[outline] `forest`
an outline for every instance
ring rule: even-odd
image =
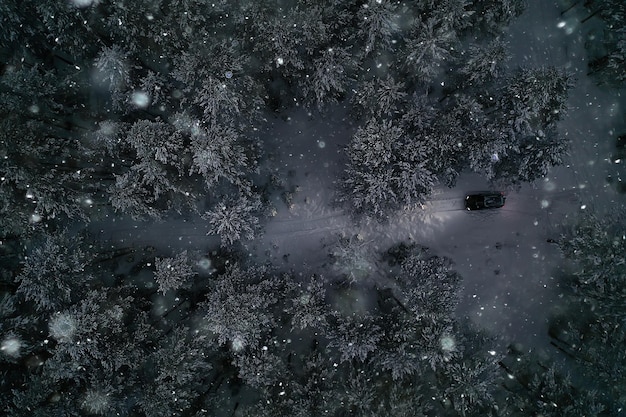
[[[5,416],[464,416],[619,416],[626,406],[626,211],[616,209],[610,217],[587,211],[554,240],[565,263],[563,303],[546,326],[554,354],[541,355],[511,343],[505,355],[493,350],[494,337],[456,314],[464,283],[452,260],[417,242],[399,242],[376,252],[365,250],[359,233],[342,235],[325,247],[327,263],[313,269],[288,260],[280,264],[250,258],[245,243],[256,241],[276,211],[276,194],[290,205],[289,175],[276,164],[265,142],[272,133],[267,120],[285,118],[298,108],[321,120],[338,104],[346,106],[355,131],[337,157],[344,165],[332,202],[355,222],[386,223],[401,211],[427,203],[438,183],[453,188],[462,174],[477,173],[497,188],[513,191],[545,177],[551,168],[567,163],[569,143],[558,127],[568,108],[568,93],[578,80],[565,67],[511,67],[506,28],[525,11],[525,0],[132,0],[6,0],[0,2],[0,409]],[[208,226],[207,246],[182,251],[104,241],[89,230],[90,222],[114,222],[120,219],[151,222],[165,228],[172,219],[190,219]],[[618,0],[590,0],[565,4],[582,7],[605,25],[596,45],[589,45],[589,78],[608,88],[624,87],[625,4]]]

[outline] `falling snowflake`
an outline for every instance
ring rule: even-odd
[[[240,351],[245,347],[245,343],[244,339],[238,336],[234,338],[234,339],[232,342],[232,348],[235,352],[239,352]]]
[[[443,352],[449,353],[452,352],[456,350],[456,343],[453,337],[448,335],[444,336],[440,339],[440,346]]]
[[[136,91],[132,93],[131,100],[134,105],[139,108],[146,108],[150,103],[150,99],[148,94],[142,91]]]
[[[60,343],[65,342],[71,341],[76,333],[77,327],[77,323],[75,319],[70,315],[66,313],[56,313],[50,321],[49,326],[50,335]]]
[[[98,2],[98,0],[73,0],[71,1],[73,5],[80,8],[84,8],[89,6],[95,3],[96,6]]]
[[[14,358],[19,357],[19,355],[22,344],[21,340],[16,337],[8,337],[4,339],[0,345],[0,352],[6,355]]]

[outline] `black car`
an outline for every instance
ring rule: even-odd
[[[504,206],[505,202],[505,198],[504,193],[500,192],[481,192],[477,193],[466,195],[465,202],[465,206],[467,210],[478,210],[485,209],[500,208]]]

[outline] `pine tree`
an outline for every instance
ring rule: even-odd
[[[502,89],[502,97],[498,105],[499,112],[506,117],[511,128],[523,135],[536,134],[540,131],[551,127],[562,118],[567,109],[567,99],[569,90],[573,87],[574,80],[570,74],[563,70],[553,67],[543,67],[539,68],[521,68],[509,77]]]
[[[623,86],[626,81],[626,75],[623,69],[626,64],[626,31],[622,24],[626,15],[626,5],[618,0],[594,0],[583,3],[585,7],[590,10],[591,14],[588,18],[584,19],[583,24],[589,17],[598,15],[604,22],[605,26],[602,35],[597,37],[586,44],[590,57],[589,62],[590,73],[600,85],[619,87]],[[593,49],[602,51],[599,56],[594,56]]]
[[[2,200],[2,230],[23,232],[27,225],[50,219],[87,218],[79,202],[97,188],[97,184],[90,184],[87,178],[92,168],[81,163],[82,152],[80,142],[69,120],[73,111],[78,111],[75,91],[65,91],[59,86],[68,80],[64,76],[43,66],[28,67],[23,64],[10,67],[0,78],[0,160],[1,182],[0,193]]]
[[[53,346],[51,358],[46,361],[44,369],[48,377],[57,380],[73,381],[78,384],[96,376],[106,382],[110,377],[117,378],[122,375],[108,375],[126,370],[129,374],[138,370],[154,334],[154,328],[148,324],[148,315],[132,305],[136,299],[128,287],[103,290],[94,290],[87,293],[81,302],[73,305],[51,316],[49,322],[49,334],[56,342]]]
[[[523,182],[532,182],[538,179],[543,178],[547,175],[551,167],[561,165],[565,159],[569,147],[567,142],[562,138],[558,136],[558,132],[551,128],[534,137],[530,136],[524,137],[519,143],[512,146],[509,145],[506,152],[506,156],[500,159],[499,163],[494,166],[495,176],[496,180],[511,185],[518,185]]]
[[[489,83],[497,79],[503,75],[506,69],[507,62],[510,58],[507,42],[500,38],[496,38],[485,45],[477,44],[470,45],[468,51],[464,54],[466,57],[459,71],[462,85],[476,88]]]
[[[173,1],[168,3],[166,8],[162,3],[156,3],[150,0],[138,0],[130,4],[106,1],[93,2],[88,9],[94,9],[98,18],[92,24],[97,32],[106,35],[103,37],[113,43],[123,45],[134,56],[145,63],[150,62],[154,63],[166,61],[180,51],[189,48],[191,35],[195,33],[199,38],[205,38],[214,25],[210,25],[211,17],[219,13],[218,8],[205,4],[199,4],[195,1]],[[205,31],[198,31],[201,27]]]
[[[242,46],[240,42],[234,40],[221,42],[200,42],[193,44],[177,56],[175,60],[175,66],[171,74],[175,81],[182,83],[182,96],[180,100],[183,109],[200,118],[204,125],[209,126],[215,123],[229,125],[240,116],[244,118],[243,126],[254,119],[263,103],[260,97],[260,87],[250,73],[248,55],[241,50]]]
[[[396,82],[392,76],[388,75],[386,79],[377,78],[363,82],[355,93],[351,100],[353,105],[353,111],[356,115],[364,117],[366,120],[373,117],[392,117],[398,114],[401,114],[406,104],[406,98],[407,94],[404,82]]]
[[[262,204],[259,197],[254,195],[249,197],[242,195],[237,199],[230,197],[219,203],[211,210],[204,213],[203,218],[209,222],[209,230],[208,234],[216,234],[221,238],[223,246],[231,245],[242,240],[252,240],[257,232],[259,223],[259,214],[262,208]]]
[[[285,362],[284,352],[273,343],[274,340],[268,339],[250,347],[233,352],[233,356],[232,364],[237,367],[237,377],[242,380],[249,386],[260,391],[268,396],[273,396],[277,394],[275,390],[280,389],[279,393],[289,391],[297,390],[297,385],[292,381],[290,373]],[[295,395],[294,391],[289,394]],[[276,354],[275,350],[279,350]]]
[[[20,7],[15,1],[8,1],[0,3],[0,39],[7,48],[16,42],[17,39],[21,38],[25,35],[19,32],[24,32],[31,28],[22,24],[24,17],[20,12]]]
[[[131,75],[130,68],[131,64],[128,53],[124,49],[118,45],[114,45],[110,47],[104,47],[100,52],[94,62],[95,71],[94,80],[97,86],[109,92],[111,101],[113,108],[118,110],[122,108],[124,99],[123,92],[128,88],[131,83]]]
[[[239,132],[231,126],[217,124],[205,129],[199,127],[192,133],[191,138],[192,166],[191,164],[190,174],[199,173],[204,177],[206,186],[210,189],[214,187],[223,179],[234,185],[242,185],[247,172],[253,169],[256,161],[251,159],[242,144],[242,138]]]
[[[456,33],[450,28],[431,18],[425,21],[418,20],[414,25],[412,32],[406,43],[406,54],[404,60],[404,65],[411,76],[417,81],[421,83],[428,84],[435,80],[438,75],[441,74],[447,65],[446,62],[452,59],[452,53],[456,47],[457,39]]]
[[[143,364],[150,365],[146,358],[159,336],[148,323],[148,315],[138,309],[140,301],[132,296],[129,288],[112,289],[100,289],[86,292],[80,301],[47,316],[49,335],[38,333],[38,348],[41,354],[36,357],[39,362],[35,364],[38,369],[26,378],[27,382],[13,390],[10,400],[4,404],[8,415],[83,415],[87,413],[107,415],[112,414],[126,415],[133,405],[124,400],[130,395],[136,396],[140,390],[151,388],[138,385],[138,374]]]
[[[182,326],[174,329],[164,340],[160,341],[160,347],[155,352],[151,353],[145,364],[142,374],[142,381],[144,385],[139,401],[139,405],[145,415],[156,416],[164,416],[181,415],[191,409],[198,397],[198,393],[204,391],[207,375],[211,368],[204,341],[190,336],[187,328]]]
[[[306,74],[304,80],[302,87],[302,94],[306,97],[308,102],[314,102],[320,109],[325,104],[335,102],[346,93],[350,79],[350,74],[355,66],[357,65],[351,53],[348,49],[341,47],[330,47],[320,53],[320,57],[313,60],[313,69],[311,74]]]
[[[417,142],[408,137],[401,127],[391,122],[372,119],[355,133],[347,150],[349,160],[341,186],[339,201],[347,204],[355,215],[371,215],[383,220],[393,211],[405,205],[421,203],[432,187],[435,180],[434,176],[428,168],[427,151],[423,143]]]
[[[183,251],[172,258],[155,258],[155,279],[159,287],[159,291],[164,294],[171,290],[175,291],[181,288],[186,288],[191,286],[190,281],[196,274],[191,265],[187,251]]]
[[[399,18],[397,5],[387,0],[380,1],[370,0],[361,6],[357,14],[358,27],[357,36],[364,43],[365,49],[364,54],[367,55],[374,51],[381,52],[391,49],[393,44],[394,37],[399,35],[400,28],[398,22]]]
[[[462,341],[455,328],[455,310],[458,303],[460,291],[460,278],[456,272],[451,269],[449,260],[432,255],[423,247],[402,244],[395,247],[390,248],[385,257],[391,267],[390,276],[394,281],[379,290],[378,303],[380,310],[379,326],[386,330],[374,361],[376,365],[389,372],[393,380],[403,380],[412,375],[443,371],[455,360],[460,357],[463,349],[461,345]]]
[[[307,329],[312,329],[325,331],[328,325],[327,317],[330,312],[326,302],[326,291],[324,287],[324,278],[313,274],[307,281],[296,284],[294,283],[290,289],[291,298],[287,303],[286,313],[290,315],[291,325],[292,330],[297,329],[302,330]]]
[[[550,417],[572,417],[581,415],[599,417],[606,415],[605,407],[599,399],[598,393],[586,387],[579,389],[574,386],[570,377],[554,364],[536,360],[533,356],[527,355],[523,356],[510,358],[515,361],[507,360],[502,364],[510,377],[505,386],[511,395],[509,403],[513,412],[518,412],[538,414]]]
[[[335,347],[340,353],[340,362],[356,360],[361,362],[365,362],[370,354],[376,350],[379,341],[383,336],[383,330],[375,323],[374,318],[366,314],[345,316],[337,314],[333,318],[333,325],[330,331],[330,342],[329,347]]]
[[[139,91],[146,95],[149,100],[151,106],[157,107],[164,110],[168,108],[172,100],[171,95],[172,97],[171,85],[167,82],[169,81],[163,74],[148,70],[146,74],[140,78],[138,83]]]
[[[331,260],[331,268],[333,272],[339,274],[340,278],[350,284],[359,283],[370,281],[376,277],[376,254],[370,244],[371,242],[365,241],[361,235],[346,236],[339,233],[335,238],[335,242],[329,247],[329,256]]]
[[[194,195],[192,189],[184,187],[179,178],[186,174],[186,169],[184,155],[184,136],[171,125],[161,121],[138,120],[125,130],[122,139],[124,153],[133,159],[133,163],[127,171],[115,176],[115,183],[108,188],[109,196],[113,207],[126,213],[135,218],[149,217],[160,218],[162,214],[172,209],[179,211],[186,207],[192,207],[194,203]]]
[[[17,295],[23,299],[34,303],[35,308],[39,311],[49,313],[67,307],[77,300],[84,294],[93,278],[86,268],[93,260],[94,255],[84,251],[79,240],[64,233],[52,235],[42,235],[40,241],[26,256],[24,264],[16,278],[18,284]]]
[[[271,330],[277,321],[270,308],[278,301],[280,282],[278,278],[272,277],[266,268],[251,268],[245,269],[235,265],[216,278],[214,289],[208,296],[207,300],[200,305],[201,309],[204,313],[204,320],[206,328],[216,335],[217,341],[220,345],[229,345],[234,352],[257,346],[263,335]]]
[[[417,317],[435,317],[439,320],[450,320],[459,301],[461,288],[461,278],[458,273],[451,269],[451,260],[431,255],[426,249],[414,248],[411,254],[401,262],[401,271],[396,278],[402,289],[402,296],[403,305]]]
[[[453,408],[460,416],[475,415],[481,415],[487,409],[498,409],[494,405],[495,399],[494,394],[500,375],[500,370],[496,359],[492,357],[488,358],[470,358],[463,360],[457,360],[446,368],[446,378],[448,383],[444,389],[447,400],[451,402]]]
[[[503,31],[512,21],[523,13],[526,8],[526,0],[484,0],[482,1],[473,3],[472,8],[473,12],[472,17],[472,32],[481,35],[500,35]]]
[[[427,0],[422,2],[425,14],[430,19],[440,22],[444,26],[451,30],[458,32],[466,29],[472,25],[472,16],[475,14],[474,9],[475,5],[469,0],[447,0],[437,1]]]
[[[550,333],[556,346],[574,360],[586,386],[601,393],[602,402],[611,414],[626,404],[622,393],[626,384],[626,377],[622,370],[626,363],[626,354],[621,347],[626,338],[623,322],[626,315],[626,306],[623,301],[626,296],[626,263],[624,256],[626,241],[626,234],[623,210],[617,210],[603,217],[585,212],[574,226],[560,237],[557,242],[563,255],[573,263],[573,273],[567,284],[573,287],[567,298],[567,303],[551,321]]]

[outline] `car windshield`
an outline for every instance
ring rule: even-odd
[[[485,197],[485,204],[490,205],[494,204],[493,205],[501,203],[500,202],[500,196],[489,196]]]

